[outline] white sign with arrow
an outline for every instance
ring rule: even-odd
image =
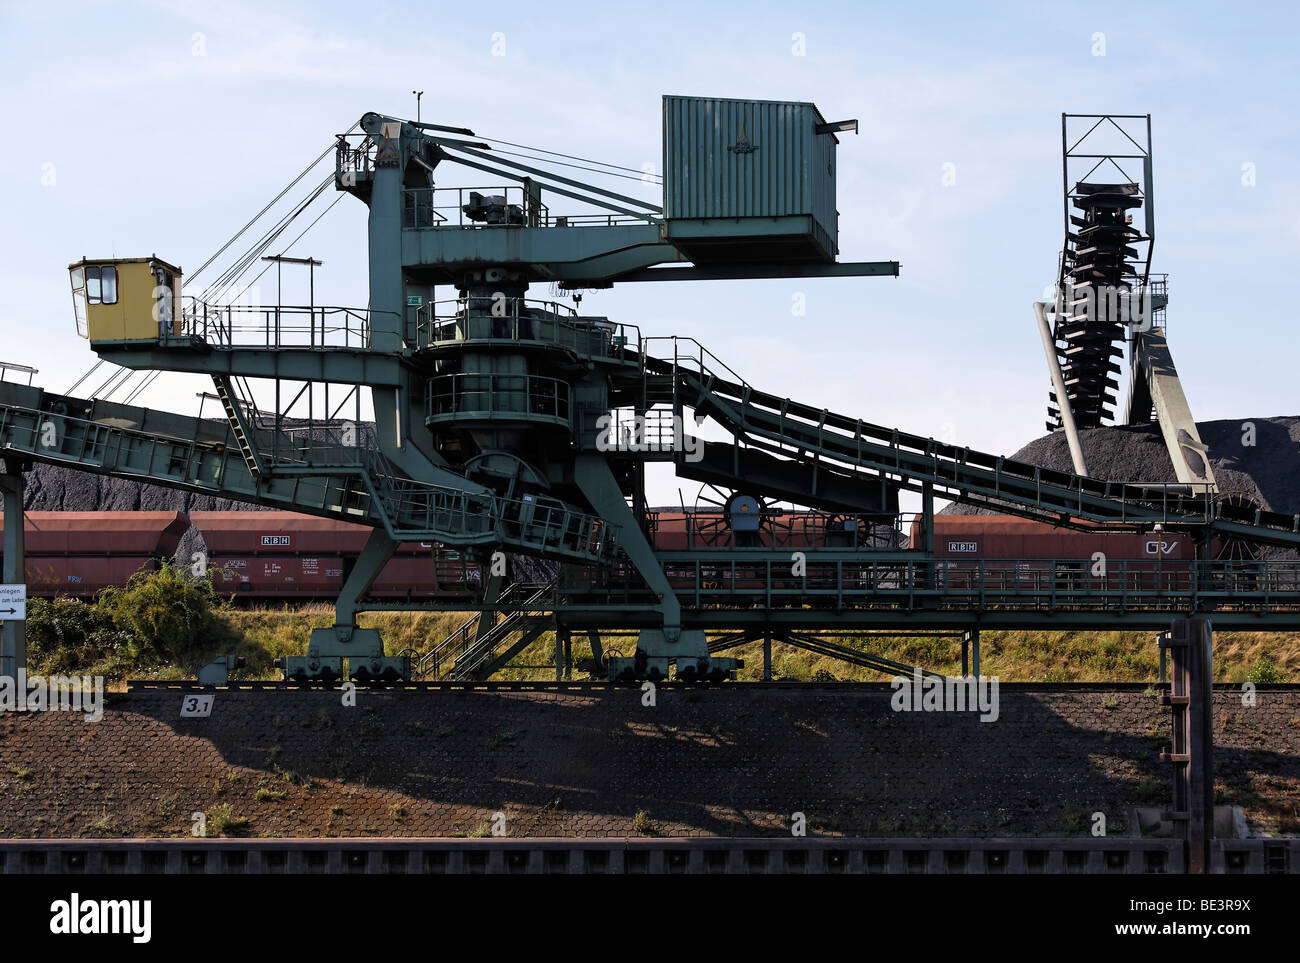
[[[27,586],[21,583],[15,584],[0,584],[0,620],[9,620],[20,621],[26,619]]]

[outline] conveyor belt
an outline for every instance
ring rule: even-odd
[[[827,462],[871,482],[886,478],[914,491],[932,485],[935,493],[999,511],[1057,523],[1087,522],[1127,529],[1150,530],[1154,525],[1196,527],[1265,544],[1300,548],[1300,516],[1262,511],[1236,512],[1219,501],[1208,487],[1108,482],[1044,468],[880,426],[762,392],[743,381],[691,339],[675,339],[681,349],[672,360],[644,357],[647,374],[673,378],[677,402],[717,419],[742,442],[798,461]]]

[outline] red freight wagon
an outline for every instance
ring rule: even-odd
[[[949,588],[986,586],[1026,587],[1030,585],[1057,589],[1120,590],[1155,589],[1182,590],[1190,578],[1191,564],[1195,559],[1195,542],[1191,536],[1180,532],[1109,532],[1099,529],[1072,529],[1012,516],[996,515],[935,515],[935,556],[941,560],[937,573]],[[912,527],[913,547],[919,547],[919,519]]]
[[[1189,535],[1173,532],[1151,533],[1112,532],[1064,528],[1020,517],[997,515],[935,515],[935,553],[937,557],[963,559],[1090,559],[1096,551],[1104,553],[1107,558],[1151,562],[1190,561],[1195,559],[1195,544]],[[914,523],[913,532],[914,545],[919,535],[918,526]]]
[[[283,511],[229,511],[225,512],[191,512],[189,518],[202,536],[210,555],[229,555],[290,554],[295,555],[358,555],[372,530],[369,526]],[[401,542],[396,554],[430,554],[431,543]]]
[[[332,599],[336,597],[371,531],[367,526],[287,512],[244,512],[193,512],[190,517],[208,549],[208,565],[218,590],[238,597],[274,599]],[[403,542],[373,585],[370,595],[385,598],[470,598],[478,586],[478,568],[458,554],[441,550],[435,567],[433,544],[426,542]]]
[[[334,597],[342,584],[345,562],[341,556],[308,556],[300,559],[292,556],[210,556],[209,565],[214,587],[220,592],[243,596],[270,597]]]
[[[64,595],[88,597],[111,585],[124,585],[136,572],[156,569],[160,560],[172,557],[189,521],[180,512],[26,512],[24,525],[25,573],[29,593],[34,596]]]
[[[171,556],[175,551],[180,538],[188,528],[186,517],[180,512],[48,512],[34,511],[25,513],[25,551],[28,556],[113,555]],[[0,533],[4,520],[0,517]]]

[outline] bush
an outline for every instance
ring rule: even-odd
[[[124,588],[112,587],[101,593],[95,607],[110,618],[114,626],[127,635],[127,644],[134,660],[142,666],[170,663],[192,670],[204,664],[229,641],[230,630],[215,612],[220,603],[209,579],[191,579],[184,571],[165,563],[158,571],[134,574]]]
[[[1286,681],[1284,672],[1267,656],[1262,656],[1251,668],[1247,675],[1247,681],[1258,684],[1264,684],[1277,683]]]
[[[28,603],[26,623],[29,671],[46,675],[88,672],[113,677],[119,676],[126,667],[121,663],[130,656],[128,635],[117,628],[108,614],[95,606],[70,598],[30,598]]]

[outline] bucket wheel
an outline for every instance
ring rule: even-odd
[[[1265,508],[1260,498],[1251,492],[1239,490],[1220,493],[1216,501],[1216,517],[1223,520],[1253,524],[1257,513]],[[1257,543],[1240,536],[1232,535],[1223,537],[1215,555],[1216,560],[1229,561],[1254,561],[1259,559],[1262,551],[1261,546]]]

